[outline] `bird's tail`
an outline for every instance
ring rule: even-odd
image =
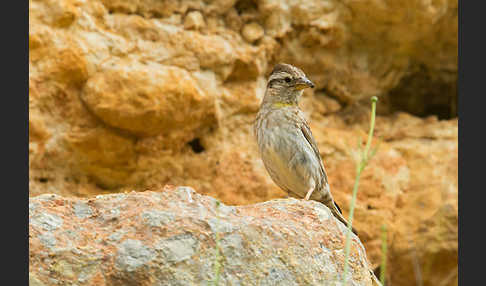
[[[317,192],[315,190],[312,194],[310,198],[312,199],[320,202],[327,206],[331,211],[333,215],[347,227],[348,227],[348,223],[344,217],[343,218],[342,212],[340,208],[334,200],[331,194],[329,189],[329,185],[326,183],[324,188]],[[357,231],[352,227],[352,229],[351,229],[354,234],[358,235]]]
[[[338,205],[333,201],[331,201],[332,206],[329,207],[334,216],[339,220],[347,227],[348,227],[348,223],[345,218],[344,218],[340,209]],[[357,235],[358,235],[357,231],[352,227],[352,232]]]

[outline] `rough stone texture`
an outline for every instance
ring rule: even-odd
[[[431,114],[441,119],[454,117],[456,113],[457,49],[457,0],[329,1],[131,1],[31,0],[29,4],[29,180],[31,196],[50,193],[66,196],[91,196],[95,194],[159,188],[166,184],[189,185],[228,204],[250,204],[286,196],[269,178],[257,153],[251,127],[265,88],[265,78],[275,62],[284,61],[301,67],[318,87],[305,92],[301,105],[308,117],[325,163],[334,197],[347,216],[357,157],[357,140],[366,138],[370,95],[379,95],[375,142],[380,142],[378,151],[361,178],[354,224],[375,268],[380,260],[380,225],[387,223],[390,233],[389,281],[395,286],[414,284],[414,260],[419,262],[424,285],[457,285],[457,251],[457,119],[437,120]],[[144,219],[155,226],[171,220],[170,215],[146,213]],[[47,215],[35,218],[39,224],[56,227],[60,221]],[[88,217],[92,210],[80,204],[75,209],[76,218]],[[57,237],[46,235],[42,239],[48,246],[57,243]],[[113,233],[114,240],[123,233]]]
[[[258,23],[252,22],[253,23],[246,24],[243,26],[242,31],[242,35],[248,42],[252,43],[259,39],[264,35],[264,31],[263,29]]]
[[[203,16],[199,11],[194,11],[187,13],[187,14],[184,21],[184,28],[187,29],[195,29],[197,30],[205,26],[205,24]]]
[[[317,202],[292,199],[280,199],[252,205],[235,207],[217,203],[216,199],[201,195],[186,187],[167,187],[161,192],[152,192],[100,195],[92,199],[66,198],[50,193],[30,198],[29,203],[34,206],[29,215],[29,271],[29,280],[33,285],[205,285],[215,277],[214,265],[217,261],[221,262],[220,285],[342,285],[339,278],[343,271],[345,231],[346,227],[333,217],[328,208]],[[352,234],[349,285],[378,285],[371,280],[371,266],[367,260],[364,247],[356,236]],[[76,214],[81,204],[91,209],[90,215],[81,217]],[[218,260],[218,248],[222,259]],[[61,225],[56,221],[65,221]]]

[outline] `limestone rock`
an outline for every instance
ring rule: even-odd
[[[190,11],[186,16],[184,22],[184,28],[187,29],[195,29],[197,30],[205,26],[205,22],[202,14],[198,11]]]
[[[292,199],[279,200],[239,207],[224,205],[212,198],[198,194],[189,187],[167,187],[161,192],[151,192],[104,195],[89,199],[66,198],[47,194],[31,198],[29,202],[29,252],[30,280],[40,285],[49,285],[53,283],[89,285],[204,285],[216,278],[215,263],[221,263],[219,278],[222,285],[280,285],[339,285],[343,270],[345,231],[346,227],[333,217],[328,208],[317,202]],[[372,281],[364,247],[356,236],[352,233],[349,285],[376,285]],[[83,215],[77,215],[81,206]]]
[[[98,128],[85,131],[72,131],[66,135],[65,140],[79,164],[79,167],[93,178],[97,184],[106,188],[111,188],[130,183],[130,177],[136,167],[134,139],[118,135],[103,128]],[[101,153],[97,150],[105,150]]]
[[[187,71],[176,67],[141,65],[133,62],[128,70],[125,65],[118,65],[93,75],[87,83],[81,96],[89,109],[107,125],[128,131],[136,135],[146,136],[178,132],[186,133],[215,121],[214,97],[205,93]]]
[[[264,31],[263,28],[257,23],[253,22],[243,26],[242,30],[242,34],[245,39],[249,42],[252,43],[259,39],[264,35]]]

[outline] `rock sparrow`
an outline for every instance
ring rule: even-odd
[[[313,84],[300,69],[288,64],[276,64],[269,77],[265,94],[255,121],[254,130],[262,160],[267,170],[274,182],[291,196],[319,201],[328,207],[336,218],[347,226],[347,223],[331,194],[325,169],[315,140],[301,110],[298,106],[298,101],[302,94],[304,89],[309,87],[314,88]]]

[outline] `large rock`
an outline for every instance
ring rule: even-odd
[[[167,187],[161,192],[151,192],[103,195],[90,199],[68,199],[49,193],[29,199],[29,231],[30,271],[29,280],[36,285],[203,285],[219,277],[220,285],[340,285],[340,278],[343,273],[345,226],[333,217],[328,208],[317,202],[292,199],[270,201],[253,205],[236,207],[221,204],[213,198],[197,194],[189,187]],[[352,233],[349,285],[378,285],[373,282],[364,247],[356,236]]]
[[[86,84],[81,97],[91,111],[107,125],[124,130],[139,136],[166,135],[171,134],[175,137],[174,133],[179,133],[183,136],[194,132],[195,129],[215,123],[215,99],[212,94],[208,95],[204,91],[190,75],[186,70],[180,68],[161,65],[150,66],[136,63],[123,63],[106,69],[92,76]]]

